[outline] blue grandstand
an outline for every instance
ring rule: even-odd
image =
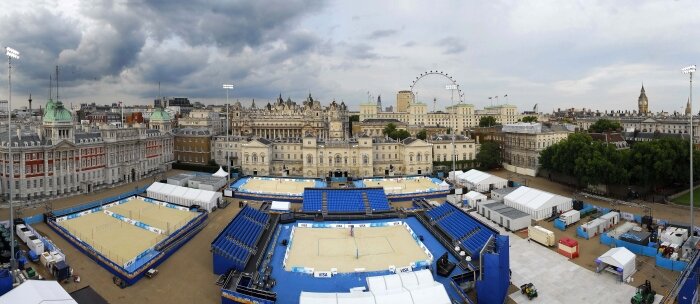
[[[221,274],[231,269],[243,271],[250,258],[257,250],[256,245],[264,231],[269,219],[269,214],[261,212],[250,207],[245,206],[224,229],[216,238],[212,243],[214,270],[215,274]]]
[[[304,190],[302,210],[306,212],[339,213],[365,213],[370,214],[373,212],[389,211],[391,208],[383,189],[378,188],[342,189],[308,188]]]
[[[486,244],[492,235],[497,235],[497,233],[475,219],[460,210],[456,206],[446,203],[429,210],[425,213],[432,224],[437,226],[440,230],[450,237],[454,244],[458,244],[474,258],[478,258],[478,253]]]

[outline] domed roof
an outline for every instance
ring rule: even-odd
[[[171,119],[170,114],[159,107],[156,107],[150,117],[150,121],[153,122],[169,122]]]
[[[59,101],[55,102],[49,100],[46,106],[46,110],[43,118],[43,122],[48,122],[52,123],[61,122],[68,122],[68,123],[72,122],[72,115],[70,111],[63,106],[62,102]]]

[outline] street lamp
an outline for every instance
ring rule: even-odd
[[[12,68],[11,63],[12,59],[18,60],[20,57],[20,53],[16,50],[10,47],[5,47],[6,55],[8,58],[8,83],[9,87],[7,108],[8,120],[8,144],[9,166],[9,185],[8,189],[9,197],[8,201],[10,206],[10,227],[11,243],[10,241],[11,253],[10,266],[12,271],[16,268],[16,264],[14,246],[15,239],[14,238],[14,213],[12,201],[12,190],[14,181],[13,180],[14,175],[13,166],[14,159],[11,150],[12,145],[11,138],[11,102],[12,98],[11,91],[12,93],[11,80],[11,72]]]
[[[693,141],[693,124],[692,101],[692,86],[693,74],[696,70],[696,65],[691,65],[681,69],[684,74],[689,74],[689,90],[690,126],[689,134],[690,136],[690,188],[689,192],[690,196],[690,224],[691,236],[694,235],[694,218],[693,214],[694,206],[693,189],[694,191],[693,166],[693,154],[694,150]]]
[[[227,109],[226,116],[226,146],[230,145],[229,138],[229,124],[230,126],[229,117],[229,91],[235,88],[233,84],[224,84],[223,83],[222,88],[226,90],[226,111]],[[231,167],[229,151],[226,151],[226,155],[227,167],[228,172],[227,181],[230,179],[231,174],[230,167]]]
[[[456,186],[456,174],[455,170],[456,156],[455,135],[457,122],[455,118],[452,133],[452,151],[453,149],[452,158],[452,166],[453,178],[453,182]],[[445,85],[446,90],[450,90],[451,92],[451,114],[456,114],[456,110],[454,107],[454,94],[455,90],[458,90],[458,86],[455,84]],[[450,115],[453,116],[455,115]]]

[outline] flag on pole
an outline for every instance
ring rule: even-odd
[[[507,93],[506,95],[505,93],[504,97],[508,97]]]

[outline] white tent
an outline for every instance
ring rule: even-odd
[[[508,184],[508,180],[474,169],[457,175],[457,181],[461,184],[466,186],[470,190],[474,190],[480,192],[487,192],[496,189],[505,188]]]
[[[622,247],[615,247],[617,248],[612,248],[595,260],[597,265],[597,271],[601,271],[609,266],[613,267],[614,273],[621,274],[623,282],[636,271],[636,255],[626,248]]]
[[[217,177],[227,177],[228,175],[229,174],[225,171],[224,171],[222,167],[220,166],[219,170],[215,173],[211,175]]]
[[[286,201],[272,201],[270,209],[274,211],[290,211],[290,202]]]
[[[147,196],[155,199],[188,207],[194,205],[198,205],[210,212],[216,207],[218,202],[222,201],[222,194],[219,192],[190,188],[157,182],[146,188]]]
[[[552,213],[553,206],[557,208],[557,212],[564,212],[572,209],[573,205],[572,200],[569,198],[547,192],[532,188],[522,186],[504,197],[504,203],[508,206],[524,212],[530,214],[533,220],[541,220],[549,217]]]
[[[61,285],[55,281],[29,280],[0,297],[0,304],[15,304],[19,303],[26,304],[38,304],[42,303],[61,304],[78,304]]]
[[[439,184],[439,189],[442,190],[449,190],[450,186],[449,182],[443,181]]]
[[[369,291],[352,291],[349,293],[331,293],[301,292],[299,304],[394,304],[417,304],[428,303],[447,304],[451,303],[450,299],[443,284],[434,281],[430,270],[419,270],[419,271],[372,277],[367,277],[367,284]]]
[[[481,193],[475,191],[471,191],[464,195],[463,199],[467,201],[468,201],[468,203],[469,207],[476,208],[479,203],[484,202],[487,200],[487,196]]]

